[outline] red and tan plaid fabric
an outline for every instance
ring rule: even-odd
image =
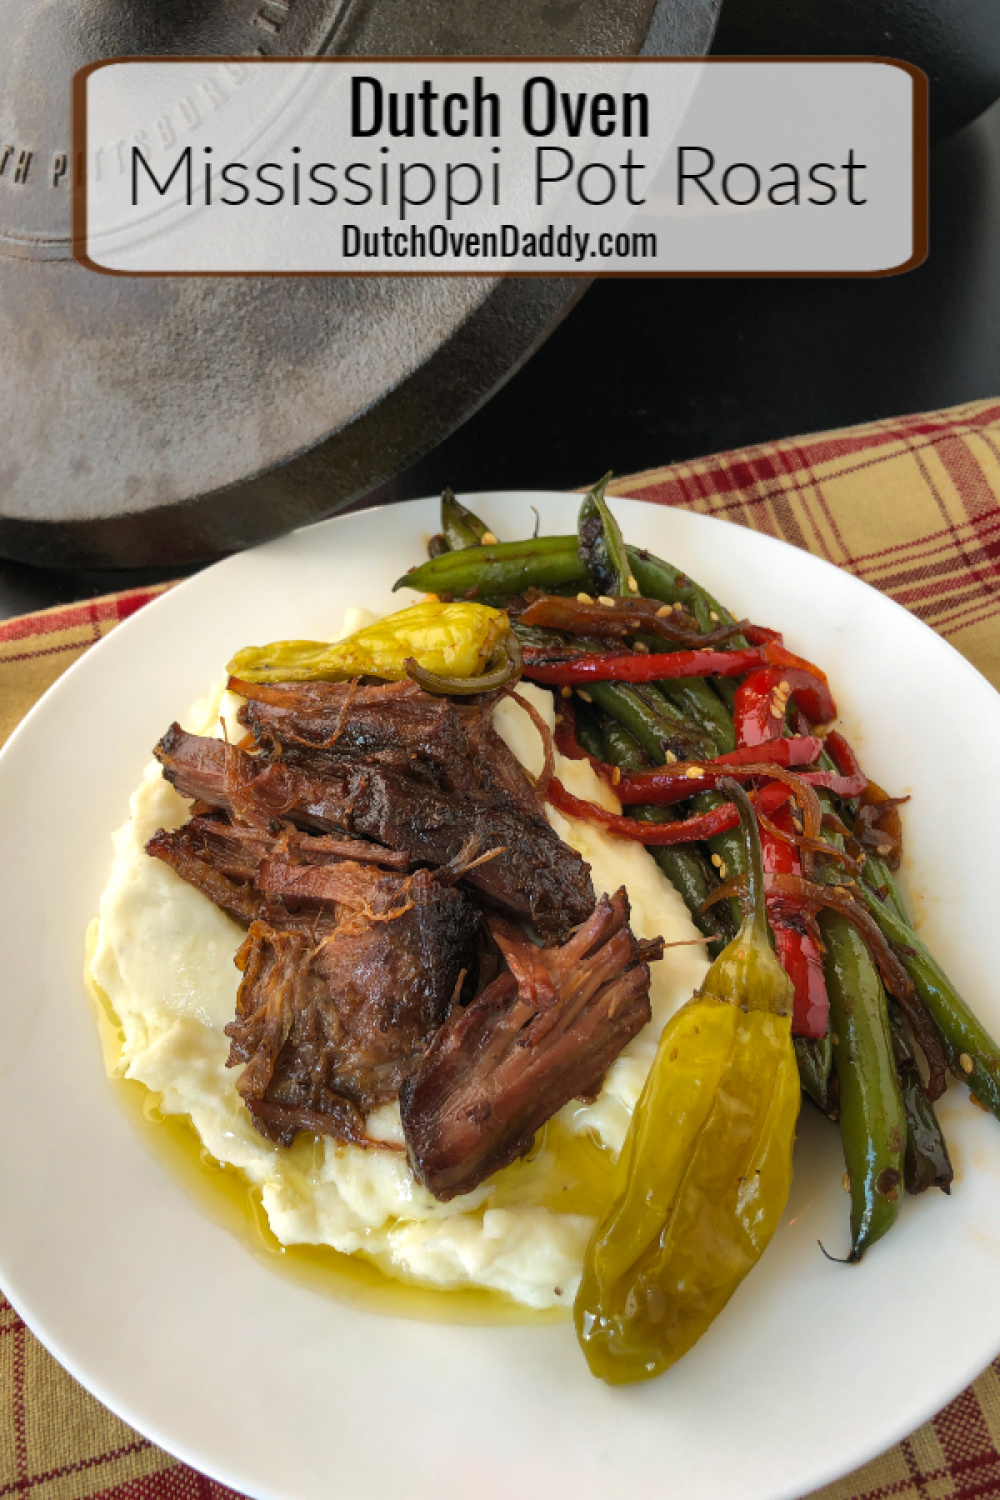
[[[4,743],[14,728],[52,683],[92,645],[170,585],[161,585],[142,589],[135,589],[69,606],[56,608],[0,623],[0,746]]]
[[[998,400],[831,433],[777,442],[619,479],[611,491],[708,513],[782,538],[841,565],[908,607],[947,638],[1000,689],[1000,404]],[[92,1399],[42,1348],[0,1296],[0,1500],[230,1500],[233,1492],[186,1467],[148,1443]],[[918,1432],[864,1468],[816,1493],[812,1500],[1000,1500],[1000,1359],[961,1396]],[[159,589],[133,591],[0,624],[0,740],[5,737],[44,689],[91,645],[157,593]]]
[[[608,492],[707,513],[767,533],[832,561],[903,604],[945,637],[1000,689],[1000,399],[762,445],[615,480]]]

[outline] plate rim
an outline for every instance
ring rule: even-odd
[[[224,1485],[237,1487],[264,1500],[288,1500],[288,1491],[234,1477],[234,1472],[196,1453],[169,1432],[161,1431],[158,1423],[132,1411],[127,1402],[105,1389],[103,1381],[85,1373],[71,1353],[64,1351],[58,1332],[48,1328],[44,1321],[36,1325],[30,1307],[24,1311],[16,1287],[13,1295],[4,1283],[3,1292],[19,1317],[67,1372],[117,1416],[157,1446]],[[3,775],[9,747],[24,740],[48,701],[58,694],[62,685],[92,662],[100,648],[137,618],[149,618],[151,611],[220,569],[227,567],[247,553],[238,553],[210,565],[157,596],[89,648],[46,690],[16,727],[0,753],[0,779]],[[765,541],[790,550],[833,572],[841,583],[847,578],[851,586],[875,595],[905,617],[910,628],[915,624],[943,651],[953,667],[960,662],[962,673],[980,689],[984,685],[1000,706],[1000,694],[979,670],[930,626],[892,598],[835,563],[765,532],[754,532]],[[950,1381],[944,1397],[925,1400],[923,1413],[915,1424],[909,1415],[885,1426],[879,1439],[852,1451],[850,1462],[809,1481],[810,1485],[831,1483],[857,1469],[900,1441],[953,1400],[981,1372],[977,1359],[975,1373]],[[428,496],[388,506],[374,505],[322,520],[246,551],[260,553],[279,544],[288,537],[349,524],[355,518],[415,509],[428,504]],[[496,490],[464,493],[466,502],[508,501],[512,498],[542,500],[574,498],[578,492],[545,490]],[[685,508],[663,506],[640,495],[616,493],[611,500],[622,500],[693,518],[699,528],[704,521],[732,527],[739,524]],[[803,1493],[799,1484],[773,1489],[773,1500],[789,1500]],[[998,1324],[995,1352],[1000,1352],[1000,1328]],[[529,1330],[544,1334],[546,1330]]]

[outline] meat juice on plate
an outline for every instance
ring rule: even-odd
[[[90,976],[89,965],[96,937],[96,919],[88,932],[86,983],[95,1011],[109,1081],[114,1097],[147,1148],[206,1214],[240,1240],[268,1269],[316,1292],[386,1315],[477,1324],[523,1323],[546,1324],[568,1318],[569,1308],[531,1309],[499,1293],[476,1288],[434,1290],[390,1274],[363,1257],[341,1253],[325,1245],[282,1245],[270,1228],[259,1190],[234,1167],[220,1163],[207,1151],[188,1116],[162,1112],[160,1095],[137,1082],[114,1075],[122,1050],[122,1034],[108,1000]],[[589,1133],[573,1135],[557,1122],[549,1122],[539,1134],[531,1153],[495,1175],[488,1204],[498,1209],[526,1199],[555,1211],[597,1217],[607,1199],[613,1164],[611,1154]],[[304,1180],[315,1170],[319,1142],[302,1136],[289,1151]]]

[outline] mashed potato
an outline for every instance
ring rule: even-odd
[[[144,854],[144,844],[159,827],[174,828],[187,819],[189,805],[166,783],[154,761],[131,799],[131,817],[113,837],[114,859],[102,902],[90,975],[107,997],[120,1023],[124,1044],[115,1072],[162,1095],[161,1111],[189,1117],[208,1152],[259,1188],[271,1229],[282,1245],[315,1244],[370,1257],[386,1271],[438,1288],[473,1286],[501,1292],[534,1309],[571,1303],[593,1219],[581,1213],[560,1213],[538,1201],[535,1175],[525,1171],[496,1207],[492,1182],[446,1204],[438,1203],[413,1177],[403,1155],[350,1147],[324,1137],[309,1154],[275,1147],[258,1134],[235,1087],[238,1072],[224,1067],[230,1047],[223,1028],[233,1018],[240,975],[232,962],[244,930],[163,863]],[[707,967],[702,947],[671,948],[652,968],[652,1022],[621,1052],[594,1104],[571,1103],[556,1118],[567,1133],[590,1132],[614,1154],[619,1150],[664,1023],[700,983]],[[698,937],[680,897],[644,848],[548,809],[553,827],[590,863],[596,892],[628,888],[635,935],[674,942]],[[542,769],[541,741],[527,714],[508,698],[494,711],[497,730],[529,771]],[[556,757],[556,773],[570,791],[619,812],[618,800],[587,764]],[[185,727],[198,734],[220,733],[219,714],[234,730],[237,702],[220,687],[193,708]],[[369,1133],[383,1140],[402,1141],[398,1107],[390,1104],[368,1118]],[[525,684],[519,689],[553,726],[555,709],[550,692]],[[358,628],[360,612],[350,610],[344,632]]]

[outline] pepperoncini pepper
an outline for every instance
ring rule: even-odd
[[[792,985],[771,950],[764,900],[763,869],[755,814],[742,788],[732,782],[724,792],[737,806],[748,845],[752,907],[738,934],[713,963],[699,992],[667,1023],[613,1175],[609,1203],[589,1242],[574,1313],[577,1335],[592,1372],[613,1385],[660,1375],[693,1346],[764,1252],[784,1209],[791,1181],[792,1149],[800,1099],[799,1078],[791,1032]]]
[[[228,665],[230,676],[257,683],[300,681],[342,681],[366,675],[393,682],[412,675],[432,691],[483,691],[513,676],[510,624],[505,612],[476,603],[426,601],[403,609],[335,643],[289,640],[239,650]],[[492,662],[497,665],[492,673],[486,673]]]

